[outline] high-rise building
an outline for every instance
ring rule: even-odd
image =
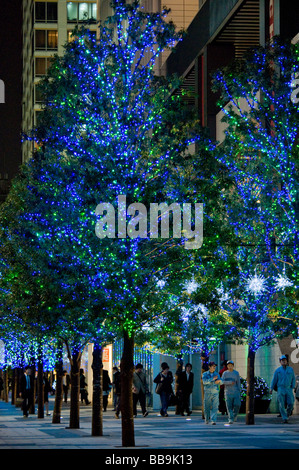
[[[46,74],[52,58],[55,54],[62,55],[64,44],[71,39],[71,34],[74,28],[78,24],[82,24],[88,20],[90,30],[96,33],[97,5],[96,1],[75,1],[59,0],[55,1],[49,0],[45,1],[25,0],[23,3],[23,104],[22,125],[24,133],[32,128],[37,124],[38,114],[41,110],[43,105],[42,98],[38,88],[38,84],[42,77]],[[22,148],[22,158],[24,162],[32,155],[33,145],[31,141],[24,141]]]
[[[0,202],[4,201],[8,192],[10,186],[10,182],[17,172],[21,163],[21,142],[22,86],[21,75],[22,77],[22,0],[12,0],[10,1],[1,3],[0,30]]]
[[[177,46],[175,52],[169,55],[163,66],[162,73],[167,74],[177,73],[184,81],[184,87],[193,91],[195,98],[191,104],[197,106],[203,126],[208,127],[212,137],[219,141],[223,139],[223,123],[221,123],[222,113],[216,105],[218,97],[211,89],[212,73],[219,68],[228,65],[233,59],[242,57],[246,50],[254,46],[263,45],[275,35],[285,39],[291,39],[297,43],[299,28],[298,24],[299,10],[299,0],[206,0],[201,7],[188,28],[186,37]]]
[[[146,12],[154,12],[161,11],[165,7],[170,10],[170,11],[167,17],[167,21],[172,21],[175,25],[177,30],[186,30],[198,12],[198,11],[207,0],[170,0],[166,1],[158,0],[141,0],[141,5]],[[112,14],[112,9],[110,5],[110,0],[97,0],[98,8],[98,20],[103,21]],[[162,54],[159,60],[158,69],[155,73],[160,73],[163,65],[171,51],[167,50],[162,52]]]

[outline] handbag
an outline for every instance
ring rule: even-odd
[[[178,400],[177,396],[173,393],[172,393],[169,398],[169,406],[176,406],[178,402]]]
[[[161,394],[163,385],[163,383],[161,382],[157,384],[156,387],[155,391],[157,394]]]

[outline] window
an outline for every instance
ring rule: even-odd
[[[48,2],[47,5],[47,21],[50,22],[57,22],[57,2]]]
[[[96,21],[97,15],[97,4],[95,3],[81,2],[68,2],[67,5],[67,21],[69,22],[73,22],[84,21],[89,20]]]
[[[51,64],[52,58],[40,57],[36,57],[35,60],[35,76],[42,76],[46,74],[48,69]]]
[[[47,32],[47,49],[57,49],[58,45],[58,32],[54,30],[50,30],[48,31]]]
[[[46,49],[46,31],[44,30],[36,30],[35,33],[35,48],[38,49]]]
[[[57,30],[35,30],[35,48],[39,50],[56,50],[58,46],[58,34]]]
[[[38,22],[45,22],[46,20],[46,3],[44,2],[36,2],[35,5],[35,21]]]
[[[78,17],[79,21],[81,21],[85,20],[89,18],[88,13],[89,13],[88,8],[88,3],[79,3],[78,7]]]
[[[57,2],[35,2],[35,21],[38,22],[57,22]]]
[[[36,110],[34,114],[35,118],[35,125],[39,124],[39,121],[42,111]],[[36,141],[34,144],[35,148],[37,148],[41,145],[40,144],[39,145]]]
[[[69,22],[76,21],[77,21],[77,4],[73,2],[68,2],[67,5],[67,19]]]
[[[43,101],[43,96],[40,90],[39,91],[39,86],[37,83],[35,86],[35,103],[42,103]]]

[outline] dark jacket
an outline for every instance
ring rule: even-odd
[[[85,388],[86,386],[87,388],[87,383],[85,381],[85,376],[86,375],[82,374],[80,376],[80,390],[84,390]]]
[[[20,381],[20,391],[23,398],[26,396],[24,395],[33,394],[34,392],[34,381],[32,375],[29,375],[30,383],[30,390],[27,390],[27,377],[25,373],[21,378]]]
[[[116,395],[120,395],[121,393],[121,375],[120,371],[118,371],[113,374],[113,383],[115,387],[115,391]]]
[[[194,383],[194,376],[193,372],[190,372],[189,376],[189,380],[187,380],[187,375],[186,371],[184,371],[179,374],[178,373],[177,384],[177,389],[180,390],[184,393],[192,394]]]
[[[110,390],[111,383],[109,375],[107,370],[103,369],[103,391],[107,391],[106,392]]]
[[[159,373],[154,380],[154,383],[158,384],[158,383],[162,382],[162,391],[167,393],[169,394],[173,393],[172,385],[173,381],[173,375],[171,371],[168,371],[167,376],[162,375],[162,372]]]

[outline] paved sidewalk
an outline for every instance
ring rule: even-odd
[[[288,424],[283,424],[281,419],[275,414],[255,415],[255,425],[245,425],[245,415],[239,415],[238,422],[231,425],[227,425],[227,417],[219,414],[216,426],[205,424],[200,412],[195,412],[189,417],[176,416],[171,410],[168,418],[162,418],[155,412],[150,412],[149,417],[143,418],[141,414],[134,420],[135,434],[135,451],[143,449],[143,451],[154,449],[168,450],[225,449],[246,449],[250,450],[281,449],[299,449],[299,416],[295,415],[291,417]],[[104,436],[98,437],[91,437],[91,406],[81,405],[80,410],[80,429],[68,429],[69,421],[69,405],[63,405],[62,414],[63,418],[61,424],[52,424],[52,416],[47,416],[43,419],[38,419],[37,414],[31,415],[26,420],[22,416],[22,410],[0,400],[0,449],[24,449],[28,450],[47,449],[55,450],[68,449],[111,449],[116,452],[122,449],[121,434],[121,419],[115,420],[113,410],[108,410],[104,415]],[[50,401],[50,413],[54,402]]]

